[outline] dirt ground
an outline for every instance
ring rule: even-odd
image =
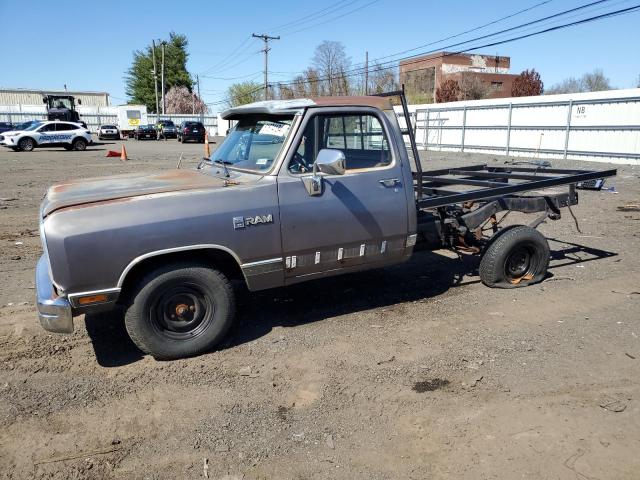
[[[23,153],[0,150],[0,477],[4,479],[193,479],[197,478],[230,479],[639,479],[640,467],[640,213],[617,211],[617,206],[640,201],[640,167],[623,166],[609,183],[617,192],[581,192],[581,204],[574,208],[583,233],[578,233],[570,216],[540,226],[552,249],[551,276],[542,284],[517,290],[489,290],[479,282],[475,258],[460,259],[448,252],[420,253],[401,266],[253,294],[239,288],[238,322],[221,350],[185,361],[159,362],[136,351],[120,324],[108,324],[98,317],[76,320],[76,332],[68,336],[47,334],[37,323],[34,305],[33,270],[41,251],[38,233],[38,207],[46,186],[71,178],[172,168],[183,151],[183,166],[193,166],[201,156],[203,145],[181,145],[177,142],[126,142],[130,162],[104,157],[105,149],[119,150],[119,142],[94,146],[84,153],[54,149]],[[502,163],[506,158],[468,154],[431,154],[423,161],[434,168],[483,162]],[[554,167],[577,166],[605,169],[607,165],[553,160]]]

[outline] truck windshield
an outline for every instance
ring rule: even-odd
[[[241,119],[217,150],[211,155],[210,160],[214,162],[223,163],[231,168],[262,172],[268,171],[277,157],[289,133],[294,116],[277,117],[269,116],[255,116]]]

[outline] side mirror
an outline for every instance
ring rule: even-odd
[[[341,150],[331,149],[321,149],[318,154],[314,166],[314,173],[321,172],[330,175],[344,175],[346,170],[346,159],[344,154]]]
[[[344,175],[346,170],[345,166],[346,160],[343,152],[335,149],[322,149],[318,154],[315,162],[313,166],[313,174],[301,177],[301,179],[307,191],[310,196],[317,196],[322,195],[323,189],[323,176],[320,174],[331,175]]]

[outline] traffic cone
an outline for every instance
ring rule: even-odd
[[[208,137],[208,133],[206,129],[205,130],[205,137],[204,143],[205,157],[208,158],[209,158],[211,154],[210,151],[209,141]]]
[[[128,159],[126,149],[124,145],[122,145],[121,150],[120,157],[121,161],[127,161]]]

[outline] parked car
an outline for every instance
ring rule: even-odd
[[[1,134],[7,131],[11,131],[15,129],[15,126],[12,124],[8,122],[0,122],[0,134]]]
[[[579,203],[573,185],[578,181],[614,176],[616,171],[559,170],[493,165],[479,165],[423,172],[419,161],[413,169],[390,99],[370,96],[342,99],[338,97],[262,102],[236,107],[221,113],[224,120],[238,120],[237,126],[209,158],[193,170],[181,169],[70,181],[48,188],[38,215],[44,252],[36,267],[36,296],[40,322],[48,332],[72,333],[74,316],[101,311],[124,312],[124,324],[133,342],[143,351],[163,360],[201,354],[222,341],[235,319],[235,291],[230,281],[237,278],[252,292],[330,276],[398,264],[410,258],[415,249],[434,250],[445,248],[478,255],[481,282],[491,287],[520,288],[544,280],[551,256],[547,239],[535,228],[543,222],[560,219],[560,209]],[[537,214],[529,225],[483,227],[502,210]],[[539,189],[562,185],[568,189],[536,193]],[[371,135],[383,137],[374,147],[366,143]],[[418,156],[414,137],[409,135],[412,154]],[[101,323],[119,320],[105,316]],[[356,289],[348,295],[367,294]]]
[[[99,140],[108,139],[120,139],[120,133],[116,125],[110,124],[108,125],[101,125],[98,129],[97,135]]]
[[[164,138],[177,138],[177,134],[178,130],[173,121],[169,120],[159,120],[156,125],[156,128],[161,134]]]
[[[29,121],[23,122],[22,123],[15,125],[13,131],[18,131],[25,130],[30,126],[34,124],[38,124],[42,123],[42,120],[33,120]]]
[[[90,131],[86,129],[79,123],[65,122],[55,120],[31,123],[28,127],[23,130],[5,132],[2,136],[3,138],[0,144],[16,151],[31,151],[35,148],[42,147],[60,146],[68,150],[77,150],[82,151],[93,142]]]
[[[178,130],[177,135],[178,140],[182,143],[192,140],[200,143],[204,143],[206,131],[204,125],[200,122],[186,121],[182,122]]]
[[[147,125],[142,125],[137,128],[134,133],[134,138],[137,140],[148,139],[152,139],[157,140],[157,133],[154,125],[149,124]]]

